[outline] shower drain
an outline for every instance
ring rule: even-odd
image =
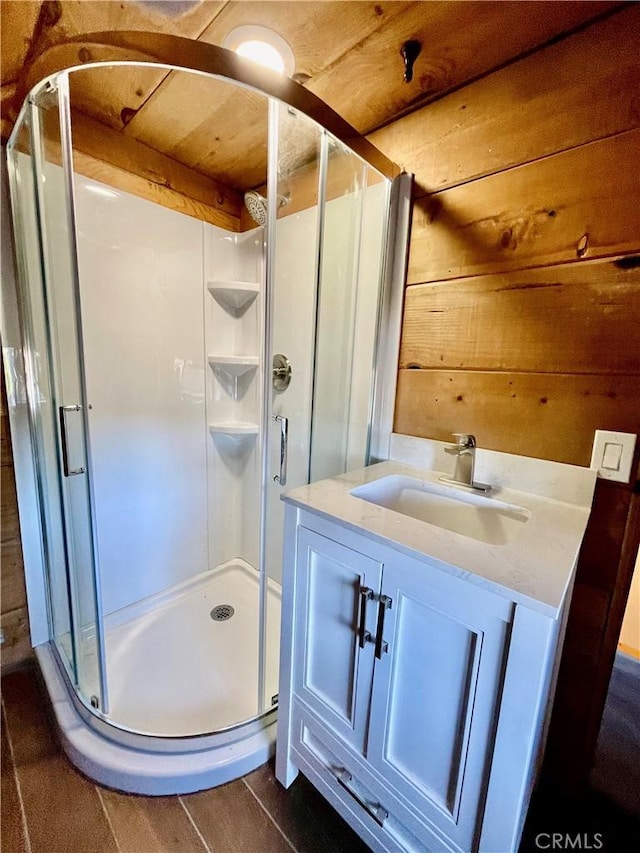
[[[210,613],[211,619],[215,621],[225,621],[231,618],[235,613],[234,607],[228,604],[222,604],[213,608]]]

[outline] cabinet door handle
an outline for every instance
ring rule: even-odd
[[[389,812],[379,803],[370,803],[366,801],[347,784],[353,780],[352,774],[344,768],[333,771],[337,781],[343,788],[376,822],[379,826],[384,827],[384,821],[389,817]]]
[[[67,412],[80,412],[82,407],[78,404],[59,406],[59,418],[63,471],[65,477],[69,477],[85,473],[85,467],[79,467],[75,469],[71,469],[69,465],[69,448],[66,419]]]
[[[273,420],[280,424],[280,465],[279,474],[274,476],[273,480],[281,486],[286,486],[287,476],[288,438],[289,419],[286,416],[274,415]]]
[[[360,600],[360,607],[358,633],[359,648],[364,648],[366,643],[371,641],[371,634],[366,629],[366,614],[367,602],[373,599],[374,595],[373,590],[367,587],[361,587],[359,592]]]
[[[384,622],[386,610],[391,608],[392,604],[392,599],[388,596],[384,595],[380,595],[378,601],[378,613],[376,634],[375,647],[375,656],[378,660],[382,658],[382,654],[388,652],[388,643],[383,640]]]

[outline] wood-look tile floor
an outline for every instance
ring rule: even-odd
[[[0,852],[7,853],[221,853],[366,853],[368,849],[302,775],[286,792],[274,778],[270,764],[233,783],[196,794],[155,798],[123,794],[96,785],[74,769],[61,751],[47,698],[33,668],[13,673],[2,678],[2,768]],[[519,853],[534,853],[551,849],[552,832],[564,839],[552,849],[601,850],[605,853],[635,853],[640,847],[640,821],[594,790],[579,798],[567,798],[549,789],[538,790],[533,798]]]
[[[368,849],[302,775],[287,791],[274,778],[272,765],[265,765],[244,778],[201,793],[180,796],[148,797],[122,794],[96,785],[75,770],[61,751],[46,696],[33,669],[23,669],[2,678],[2,730],[1,853],[185,853],[316,853],[320,851],[365,853]]]

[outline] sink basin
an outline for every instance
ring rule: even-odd
[[[505,503],[483,495],[478,495],[455,488],[402,475],[390,475],[350,490],[351,495],[401,514],[489,544],[502,545],[514,540],[532,515],[528,510],[518,505]]]

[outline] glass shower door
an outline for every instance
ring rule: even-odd
[[[279,497],[284,491],[368,464],[375,375],[374,365],[379,329],[379,318],[390,182],[310,119],[281,104],[272,104],[270,125],[268,301],[265,326],[266,343],[265,363],[274,368],[264,387],[267,438],[263,522],[263,684],[260,696],[266,709],[275,698],[271,691],[279,655],[279,592],[282,581],[284,506]]]
[[[74,657],[76,681],[84,701],[107,715],[108,704],[104,658],[104,639],[98,591],[97,558],[92,509],[88,415],[84,374],[81,307],[77,276],[72,179],[73,173],[68,104],[68,78],[64,75],[40,95],[32,110],[32,125],[37,212],[40,221],[41,259],[44,280],[43,309],[49,347],[48,355],[51,393],[51,413],[55,418],[55,442],[71,611],[70,636],[55,637],[69,657]]]
[[[322,228],[318,267],[319,272],[316,323],[310,450],[310,481],[320,480],[368,465],[375,374],[374,370],[387,220],[389,182],[336,139],[327,134],[325,186],[322,208]]]
[[[267,300],[264,329],[265,340],[264,357],[266,368],[264,395],[266,437],[261,565],[262,569],[262,633],[263,680],[258,693],[265,711],[277,702],[283,543],[284,505],[279,498],[282,492],[308,482],[317,278],[320,168],[323,130],[303,114],[273,101],[270,110],[269,215]]]
[[[9,403],[24,408],[32,436],[34,451],[39,463],[35,469],[37,489],[36,500],[42,522],[43,534],[42,560],[45,571],[49,636],[53,638],[70,677],[75,680],[76,665],[73,638],[65,541],[61,508],[62,497],[58,485],[58,464],[56,444],[57,423],[53,407],[48,354],[50,350],[48,339],[36,204],[31,133],[31,109],[27,109],[8,147],[8,163],[13,210],[16,256],[19,272],[19,305],[24,343],[24,369],[16,349],[3,346],[5,369],[11,364],[11,371],[7,386]]]

